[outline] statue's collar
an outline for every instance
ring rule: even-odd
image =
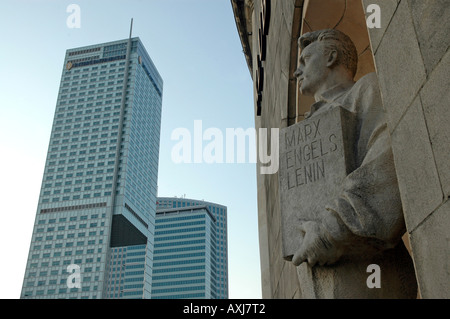
[[[316,102],[320,102],[321,101],[330,103],[335,101],[340,97],[349,91],[354,84],[355,83],[350,83],[352,84],[338,84],[328,89],[316,98]]]
[[[352,88],[354,83],[349,84],[339,84],[332,87],[328,89],[318,96],[316,97],[316,101],[311,107],[310,112],[305,113],[305,118],[309,118],[316,112],[324,106],[327,105],[331,107],[331,105],[344,95]]]

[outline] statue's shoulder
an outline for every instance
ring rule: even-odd
[[[382,111],[382,101],[379,86],[378,79],[376,73],[372,72],[363,76],[356,82],[348,93],[345,99],[345,103],[350,106],[351,110],[357,113],[364,114],[368,112]]]
[[[377,76],[375,72],[372,72],[365,75],[358,80],[355,84],[353,88],[353,89],[358,90],[366,90],[370,89],[374,91],[379,91],[379,84]]]
[[[370,101],[373,103],[381,103],[381,97],[378,79],[376,73],[372,71],[372,73],[367,74],[360,78],[354,85],[349,93],[349,95],[353,97],[356,100],[369,102]]]

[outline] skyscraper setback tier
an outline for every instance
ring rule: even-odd
[[[157,211],[154,253],[156,258],[154,272],[154,293],[151,298],[205,298],[228,299],[229,295],[228,274],[227,213],[227,207],[216,203],[178,197],[157,197]],[[215,283],[208,292],[206,283],[199,291],[188,291],[185,281],[178,288],[176,284],[170,287],[174,278],[162,277],[159,272],[167,272],[169,267],[162,266],[160,262],[173,262],[171,254],[167,250],[175,248],[171,246],[178,246],[177,250],[181,253],[191,254],[193,249],[198,249],[212,252],[209,259],[205,258],[199,263],[204,265],[206,270],[212,264],[213,273],[210,279]],[[211,216],[213,227],[200,219],[193,219],[194,214],[189,211],[193,210],[198,213],[204,207],[209,214],[204,214],[207,221]],[[191,265],[180,265],[178,269],[171,269],[173,277],[180,276],[186,277]],[[174,217],[174,212],[181,214],[191,214],[189,224],[178,224]],[[177,239],[171,239],[164,243],[164,231],[171,227],[173,231],[183,235]],[[182,236],[199,236],[202,238],[186,239]],[[202,244],[196,240],[205,240],[206,246],[202,247]],[[206,233],[212,240],[206,242]],[[167,290],[161,291],[163,284]],[[200,226],[204,228],[195,229]],[[187,255],[187,259],[192,257]],[[192,282],[191,286],[196,286]]]
[[[157,210],[155,232],[154,258],[152,280],[152,299],[218,299],[220,286],[218,279],[216,236],[216,220],[209,210],[207,206],[193,206],[189,207]]]
[[[151,286],[153,233],[156,210],[156,199],[163,81],[138,37],[124,40],[67,50],[65,58],[45,168],[22,290],[20,298],[106,298],[114,289],[108,286],[117,282],[110,278],[114,261],[121,251],[120,247],[135,247],[146,261],[140,275],[143,279],[142,285],[129,286],[125,294],[122,290],[117,293],[117,297],[139,298],[150,298]],[[79,271],[68,272],[69,264],[74,269]]]

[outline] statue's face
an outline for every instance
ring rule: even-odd
[[[325,85],[325,81],[328,74],[329,69],[327,65],[327,58],[325,54],[323,42],[314,42],[304,48],[301,52],[298,63],[298,67],[294,74],[298,81],[301,94],[314,96],[321,86]]]

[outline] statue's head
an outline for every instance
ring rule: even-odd
[[[314,95],[321,87],[327,83],[327,79],[333,74],[333,79],[337,79],[341,78],[344,80],[353,79],[356,73],[358,60],[357,51],[353,42],[347,35],[337,30],[331,29],[322,30],[306,33],[300,37],[298,41],[300,51],[298,67],[294,74],[300,82],[300,93],[307,95]]]

